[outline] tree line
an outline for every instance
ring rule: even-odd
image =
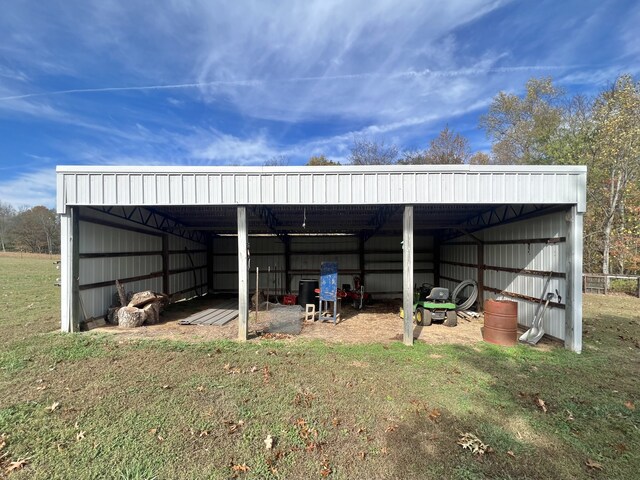
[[[8,204],[0,201],[0,248],[1,252],[14,251],[55,254],[60,252],[60,222],[55,210],[40,206],[29,208],[16,209]]]
[[[484,131],[491,145],[490,153],[472,152],[467,138],[446,126],[423,151],[402,151],[395,145],[365,137],[353,138],[348,163],[356,165],[419,164],[588,165],[588,206],[584,226],[584,271],[640,275],[640,85],[631,75],[621,75],[595,96],[569,95],[549,78],[533,78],[528,81],[523,95],[501,92],[494,97],[486,114],[481,116],[478,127]],[[311,157],[307,165],[335,165],[339,163],[322,156]]]
[[[533,78],[528,81],[523,95],[500,92],[493,98],[486,114],[481,116],[478,127],[485,132],[491,147],[489,152],[472,152],[468,139],[447,126],[422,150],[401,150],[397,145],[364,136],[353,137],[347,162],[353,165],[416,165],[421,164],[588,165],[588,208],[585,216],[584,255],[584,271],[640,275],[640,84],[629,75],[621,75],[595,96],[569,95],[549,78]],[[18,210],[0,201],[0,247],[2,251],[13,250],[54,254],[59,251],[59,221],[54,211],[42,206]],[[310,157],[307,166],[341,165],[323,155]],[[289,164],[289,159],[282,155],[268,160],[265,165],[279,166]]]

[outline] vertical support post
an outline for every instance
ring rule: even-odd
[[[247,212],[245,206],[237,206],[238,244],[238,301],[239,305],[238,338],[241,341],[246,341],[248,337],[248,318],[249,314],[248,307],[249,302],[248,279],[248,268]]]
[[[582,287],[583,233],[583,213],[578,211],[577,206],[573,205],[567,213],[567,245],[566,278],[567,287],[565,317],[565,347],[575,352],[580,353],[582,349]]]
[[[637,295],[636,295],[639,299],[640,297],[640,277],[638,277],[637,280]]]
[[[75,332],[79,331],[80,318],[79,263],[79,220],[77,207],[67,207],[67,212],[61,215],[61,332]]]
[[[479,313],[483,313],[484,299],[484,280],[485,266],[484,253],[485,247],[484,243],[477,243],[477,281],[478,291],[477,310]]]
[[[163,234],[162,237],[162,292],[166,295],[170,295],[170,283],[169,266],[170,262],[169,245],[169,241],[168,234]]]
[[[432,254],[433,261],[433,274],[434,278],[433,285],[436,286],[440,286],[440,259],[441,241],[439,235],[435,234],[433,242],[433,256]]]
[[[291,239],[287,234],[284,238],[285,256],[285,281],[284,292],[285,294],[291,292],[291,277],[290,273],[291,267]]]
[[[403,298],[404,322],[403,341],[405,345],[413,346],[413,291],[414,287],[413,262],[413,206],[405,206],[403,217]]]
[[[364,236],[360,233],[359,240],[359,263],[360,279],[361,285],[366,285],[365,280],[365,241]]]
[[[207,238],[207,289],[208,293],[212,293],[214,289],[214,253],[213,243],[214,239],[214,235],[209,235]]]

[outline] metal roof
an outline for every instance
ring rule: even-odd
[[[239,205],[294,206],[332,205],[338,206],[405,205],[410,204],[485,205],[512,204],[577,205],[580,212],[586,208],[586,166],[492,166],[458,165],[382,166],[356,166],[347,165],[332,167],[250,167],[132,166],[57,166],[57,211],[64,214],[67,205],[172,207],[177,206],[235,206]]]

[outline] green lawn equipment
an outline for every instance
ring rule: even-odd
[[[417,293],[417,300],[414,304],[414,319],[417,325],[430,326],[433,320],[443,321],[445,326],[452,327],[457,326],[457,320],[456,305],[450,298],[449,289],[442,287],[431,287],[424,283]]]

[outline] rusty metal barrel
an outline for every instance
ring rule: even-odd
[[[517,342],[517,302],[504,300],[486,300],[484,304],[484,323],[483,336],[485,341],[499,345],[508,346],[514,346]]]

